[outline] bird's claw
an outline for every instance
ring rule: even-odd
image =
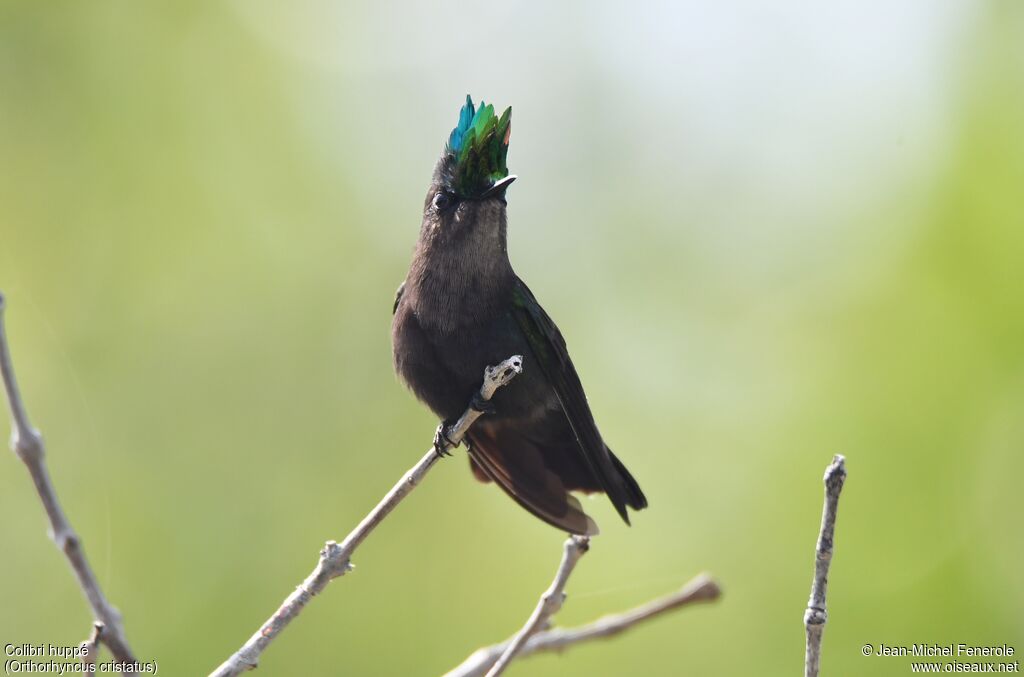
[[[448,433],[451,428],[451,424],[443,420],[437,428],[435,434],[433,444],[433,448],[436,454],[442,458],[451,455],[449,448],[453,448],[457,445],[450,440]]]
[[[497,410],[494,404],[490,400],[484,399],[478,392],[473,395],[469,406],[474,410],[482,414],[494,414]]]

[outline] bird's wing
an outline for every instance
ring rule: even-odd
[[[399,286],[396,291],[393,306],[393,316],[397,311],[397,309],[403,294],[406,282],[404,280]]]
[[[576,438],[578,450],[623,519],[629,524],[626,505],[641,502],[632,500],[631,491],[618,471],[595,423],[579,378],[569,355],[565,341],[557,327],[522,280],[518,279],[513,295],[513,310],[515,318],[523,332],[541,369],[554,390]]]
[[[514,423],[480,420],[468,432],[469,454],[474,472],[479,478],[492,480],[519,504],[544,521],[562,530],[581,535],[596,535],[599,531],[597,525],[583,510],[578,500],[569,493],[566,484],[555,468],[550,467],[550,459],[546,453],[551,451],[530,438]]]

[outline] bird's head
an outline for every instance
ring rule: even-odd
[[[497,216],[504,222],[505,196],[506,189],[517,177],[509,174],[506,162],[509,141],[511,108],[507,108],[500,117],[495,115],[494,106],[481,101],[479,106],[474,106],[472,99],[467,95],[465,105],[461,108],[458,123],[451,133],[436,167],[433,180],[424,205],[424,220],[432,225],[447,230],[465,230],[444,227],[450,224],[468,225]]]

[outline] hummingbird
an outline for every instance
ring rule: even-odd
[[[442,419],[439,436],[470,406],[484,413],[467,432],[465,439],[472,472],[480,481],[495,483],[522,507],[548,524],[573,534],[594,535],[599,528],[570,492],[605,493],[623,520],[629,525],[628,507],[640,511],[648,503],[636,480],[606,445],[598,429],[561,332],[511,266],[507,248],[507,189],[516,178],[507,169],[511,107],[497,117],[492,103],[475,106],[469,95],[437,163],[424,203],[420,233],[407,276],[398,289],[393,305],[392,339],[394,370],[417,397]],[[523,372],[485,403],[478,395],[484,369],[514,355],[523,355]],[[434,444],[440,453],[445,445]]]

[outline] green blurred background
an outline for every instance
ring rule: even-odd
[[[822,471],[834,452],[847,454],[850,474],[840,511],[824,657],[825,675],[908,674],[909,660],[861,657],[863,643],[1009,643],[1024,652],[1024,497],[1024,5],[1018,2],[763,4],[510,3],[138,2],[50,3],[0,2],[0,288],[7,294],[9,335],[30,413],[47,438],[54,479],[106,590],[123,612],[133,647],[168,675],[204,675],[238,647],[312,567],[323,540],[342,537],[427,447],[437,421],[396,381],[390,365],[390,302],[408,264],[432,167],[466,93],[515,109],[509,167],[522,178],[510,191],[510,249],[514,265],[563,328],[605,435],[641,481],[652,506],[625,529],[603,497],[589,504],[604,532],[574,576],[560,624],[577,624],[670,591],[703,569],[715,573],[727,591],[721,603],[673,614],[624,637],[518,663],[514,674],[795,675],[803,664],[802,624],[820,515]],[[267,652],[259,674],[435,675],[518,628],[554,572],[562,536],[470,476],[462,452],[442,464],[356,555],[357,572],[335,583]],[[86,636],[90,617],[66,565],[44,535],[45,521],[24,470],[10,453],[0,460],[0,643],[72,643]]]

